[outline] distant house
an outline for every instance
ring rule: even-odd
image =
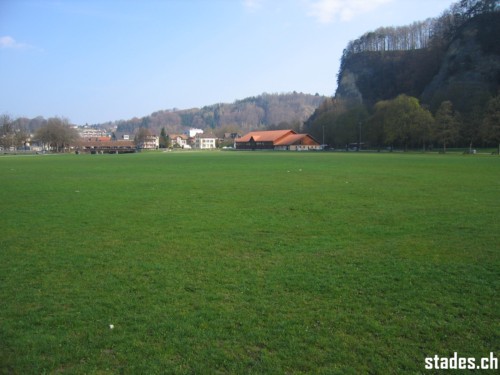
[[[197,134],[195,138],[194,144],[194,148],[197,149],[215,149],[216,147],[216,143],[217,137],[213,136],[214,135]]]
[[[89,138],[93,138],[106,137],[107,135],[107,131],[103,129],[92,128],[87,126],[83,126],[85,127],[77,127],[78,132],[81,138],[87,139]]]
[[[238,133],[231,133],[227,132],[225,133],[224,134],[224,139],[234,139],[239,137]]]
[[[275,130],[271,131],[261,131],[251,132],[239,138],[235,139],[235,148],[242,150],[295,150],[299,151],[304,150],[320,150],[321,146],[318,141],[308,134],[299,134],[292,130]]]
[[[183,134],[172,134],[168,136],[170,137],[172,147],[176,147],[177,146],[183,148],[187,145],[188,137],[187,135]]]
[[[139,147],[137,148],[149,150],[154,150],[159,148],[159,137],[155,135],[151,135],[145,137],[144,141],[136,145]]]
[[[184,133],[190,138],[194,138],[197,134],[203,134],[204,131],[202,129],[194,128],[190,128],[189,130]]]

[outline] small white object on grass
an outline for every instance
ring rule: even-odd
[[[112,324],[110,324],[109,327],[110,329],[114,329],[114,325]]]

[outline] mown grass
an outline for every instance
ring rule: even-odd
[[[0,221],[0,368],[2,373],[28,374],[51,373],[178,373],[383,373],[392,374],[425,372],[425,356],[485,357],[499,349],[499,234],[500,158],[491,156],[300,153],[191,152],[120,155],[83,155],[0,157]]]

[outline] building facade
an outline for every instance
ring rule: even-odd
[[[188,137],[187,135],[183,134],[170,134],[169,137],[171,142],[171,146],[174,147],[178,147],[183,148],[187,145]]]
[[[251,132],[239,138],[235,139],[235,148],[242,150],[294,150],[298,151],[309,150],[321,150],[321,146],[320,143],[308,134],[299,134],[292,130],[277,130],[273,131],[263,131]]]
[[[198,134],[195,138],[194,144],[194,148],[197,149],[215,149],[216,147],[216,143],[217,139],[215,136],[211,135]]]
[[[154,150],[159,148],[159,137],[155,135],[151,135],[145,137],[143,142],[138,143],[137,146],[139,149],[150,150]]]
[[[190,128],[189,130],[184,133],[188,136],[188,137],[193,138],[197,136],[198,134],[202,134],[205,132],[201,129],[195,128]]]

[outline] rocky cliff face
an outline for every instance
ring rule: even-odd
[[[461,27],[445,46],[435,46],[418,50],[403,51],[365,52],[354,54],[346,59],[343,69],[339,73],[339,83],[336,93],[336,99],[345,99],[369,106],[380,100],[391,99],[402,93],[419,98],[423,102],[435,110],[443,100],[451,100],[457,109],[467,112],[497,93],[500,87],[500,44],[498,40],[500,33],[500,12],[478,15]]]
[[[441,62],[439,71],[426,86],[420,97],[423,103],[428,103],[434,110],[443,100],[451,100],[457,107],[467,111],[480,104],[483,99],[496,94],[500,86],[500,44],[498,40],[500,33],[500,13],[480,15],[464,26],[450,44]],[[492,43],[492,39],[496,39],[496,43]]]
[[[439,71],[442,55],[439,50],[419,49],[420,50],[375,52],[369,51],[355,54],[346,59],[345,68],[339,76],[339,85],[336,92],[336,99],[346,99],[370,106],[381,100],[391,99],[402,93],[418,97],[424,90],[426,86]]]

